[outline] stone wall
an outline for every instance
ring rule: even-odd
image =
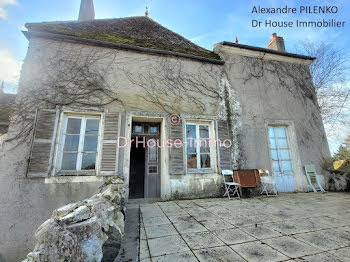
[[[118,254],[120,245],[124,232],[124,214],[123,214],[125,194],[125,185],[123,179],[115,178],[107,181],[100,187],[100,193],[93,195],[92,197],[76,203],[71,203],[53,211],[51,218],[47,220],[39,227],[35,233],[36,243],[34,250],[27,255],[26,262],[49,261],[112,261]]]

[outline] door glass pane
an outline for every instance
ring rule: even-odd
[[[270,139],[270,144],[271,148],[276,149],[277,148],[276,144],[276,140],[273,138]]]
[[[152,174],[157,173],[157,168],[158,170],[157,166],[149,166],[149,170],[148,170],[150,174],[152,173],[154,173]]]
[[[201,168],[210,168],[210,155],[208,154],[201,154]]]
[[[88,170],[95,169],[96,155],[95,153],[91,153],[87,154],[83,154],[82,159],[82,164],[81,169],[84,170]]]
[[[155,146],[154,148],[149,148],[149,161],[156,161],[158,160],[157,156],[158,150]]]
[[[63,151],[78,151],[79,141],[80,136],[78,135],[66,135],[64,147]]]
[[[159,133],[158,132],[158,126],[150,126],[150,128],[149,132],[153,134]]]
[[[205,125],[200,125],[199,128],[200,138],[209,138],[209,126]]]
[[[84,143],[84,151],[94,151],[96,152],[97,150],[98,136],[85,136]]]
[[[291,171],[292,171],[292,166],[290,161],[281,161],[282,172]]]
[[[275,128],[275,132],[277,137],[280,138],[286,138],[286,129],[283,127],[277,127],[279,128]]]
[[[80,134],[81,124],[81,119],[72,118],[68,118],[66,134]]]
[[[62,161],[62,165],[61,169],[64,170],[76,170],[77,154],[78,153],[65,153],[64,152]]]
[[[288,144],[287,139],[283,138],[281,139],[277,139],[277,144],[278,148],[288,148]]]
[[[134,126],[134,133],[142,133],[143,132],[143,128],[141,124],[140,125],[136,124]]]
[[[288,149],[282,149],[284,150],[280,150],[279,153],[282,161],[283,160],[290,160],[290,154]]]
[[[279,166],[279,162],[277,161],[273,161],[274,172],[280,172],[281,171]]]
[[[100,123],[99,119],[87,119],[86,122],[86,128],[85,133],[88,134],[93,134],[97,135],[99,130],[99,121]]]
[[[190,168],[197,168],[197,158],[195,154],[188,154],[187,157],[187,167]]]
[[[186,125],[186,137],[188,138],[192,137],[190,138],[196,138],[196,126],[194,125]]]
[[[271,149],[271,153],[273,161],[274,160],[278,160],[279,159],[278,156],[278,151],[274,149]]]

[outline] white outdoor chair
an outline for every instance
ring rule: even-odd
[[[314,192],[320,191],[324,193],[326,192],[322,186],[321,185],[319,181],[317,173],[314,165],[310,164],[311,165],[306,165],[304,166],[307,179],[311,188]]]
[[[239,191],[238,190],[241,185],[240,184],[235,182],[234,180],[233,171],[231,170],[222,170],[223,181],[225,186],[225,194],[223,195],[224,197],[227,195],[229,199],[230,199],[236,195],[237,195],[237,198],[240,199]]]
[[[260,178],[261,182],[263,188],[261,194],[267,193],[265,194],[268,196],[278,196],[277,186],[276,184],[276,180],[274,176],[270,174],[268,170],[264,169],[259,169]]]

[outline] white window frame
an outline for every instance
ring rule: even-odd
[[[272,156],[272,150],[277,150],[278,160],[277,160],[281,173],[284,173],[282,169],[282,165],[281,162],[284,161],[289,161],[291,165],[291,172],[293,173],[293,177],[295,177],[294,164],[293,165],[292,152],[291,145],[289,136],[288,131],[288,126],[282,125],[269,125],[268,128],[268,132],[271,127],[274,131],[275,137],[274,136],[276,147],[277,148],[273,148],[272,149],[270,133],[269,136],[270,141],[269,146],[269,148],[271,156],[272,166],[272,171],[275,172],[274,169],[274,161],[275,161]],[[283,128],[285,129],[287,145],[287,148],[279,148],[277,140],[278,139],[277,135],[276,131],[275,133],[276,128]],[[282,160],[280,156],[280,150],[288,150],[289,155],[289,159],[287,160]]]
[[[271,171],[273,171],[273,164],[270,141],[269,132],[269,127],[286,127],[287,135],[288,142],[291,155],[292,165],[292,170],[293,168],[296,190],[303,190],[303,183],[304,175],[302,167],[302,164],[299,151],[294,123],[293,121],[289,120],[265,120],[266,135],[268,147],[268,153]]]
[[[187,161],[187,125],[195,125],[196,127],[196,139],[206,139],[198,137],[200,133],[199,132],[199,126],[203,125],[208,126],[209,134],[209,140],[213,140],[213,146],[215,147],[216,146],[216,142],[214,142],[215,138],[213,130],[213,122],[211,121],[186,121],[184,124],[184,142],[186,142],[185,146],[184,144],[185,149],[184,160],[185,169],[189,173],[208,173],[213,172],[215,163],[214,162],[214,155],[216,151],[211,147],[209,147],[210,164],[210,168],[201,168],[200,165],[200,160],[201,162],[200,155],[201,155],[200,148],[200,143],[197,143],[196,147],[197,167],[198,168],[188,168]]]
[[[102,119],[101,114],[92,115],[86,114],[79,114],[63,113],[62,124],[60,135],[60,141],[57,163],[57,172],[64,174],[67,173],[72,173],[76,172],[81,173],[97,173],[99,169],[99,163],[101,148],[101,141],[102,123]],[[79,137],[78,154],[76,164],[76,170],[63,170],[61,169],[63,157],[63,150],[65,142],[68,120],[69,118],[77,119],[81,119],[81,124]],[[87,170],[81,170],[84,142],[85,138],[86,122],[89,119],[99,119],[99,131],[97,137],[97,147],[96,156],[95,169]]]

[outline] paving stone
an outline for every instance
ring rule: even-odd
[[[146,212],[142,212],[142,217],[145,219],[147,219],[155,217],[166,217],[166,215],[162,212],[164,211],[157,211],[151,212],[153,211],[148,211]]]
[[[350,261],[350,199],[350,195],[339,193],[329,193],[325,194],[313,193],[301,194],[283,194],[276,198],[268,197],[263,197],[230,201],[225,198],[176,201],[153,203],[141,203],[142,217],[140,231],[140,250],[145,249],[148,253],[147,258],[141,258],[144,262],[153,261],[202,261],[241,261],[245,259],[249,261],[287,261],[291,257],[290,261]],[[153,245],[155,255],[150,259],[148,249],[144,248],[145,232],[142,224],[149,229],[152,238],[148,240],[149,246]],[[187,242],[178,235],[167,235],[179,231]],[[216,247],[219,243],[229,245]],[[190,251],[188,245],[192,249],[196,256]],[[233,228],[227,230],[228,226]]]
[[[185,251],[190,251],[187,245],[182,238],[178,235],[174,236],[169,236],[151,239],[148,240],[150,251],[152,257],[157,256],[165,255],[169,254],[182,252]]]
[[[147,240],[140,240],[140,259],[146,258],[150,257],[149,248],[148,250]]]
[[[178,235],[178,233],[173,226],[174,225],[168,224],[164,225],[160,225],[148,227],[145,227],[146,235],[148,239],[154,238],[161,237],[165,236]]]
[[[145,231],[144,226],[140,226],[140,239],[145,240],[147,239]]]
[[[246,243],[230,246],[230,247],[248,261],[251,262],[269,261],[270,262],[282,261],[288,259],[288,257],[275,250],[269,246],[259,241],[256,241],[252,242]]]
[[[174,225],[178,231],[182,234],[186,233],[199,232],[207,231],[207,230],[204,226],[197,222],[181,222],[179,223],[174,223]]]
[[[169,206],[174,206],[178,207],[177,203],[174,201],[165,201],[163,202],[158,202],[158,204],[160,207]]]
[[[211,220],[202,221],[201,224],[209,230],[211,231],[215,230],[224,229],[234,228],[235,227],[231,224],[221,219],[209,219]]]
[[[238,227],[246,225],[255,224],[255,221],[253,217],[245,216],[238,216],[236,217],[232,217],[226,218],[228,217],[222,217],[224,220],[233,225]]]
[[[287,221],[283,221],[272,223],[268,223],[269,227],[277,231],[281,232],[285,234],[293,234],[312,231],[319,230],[327,228],[328,227],[322,224],[307,220],[285,220]]]
[[[168,217],[171,222],[173,223],[190,222],[196,222],[196,221],[192,216],[188,215],[183,215],[179,216],[170,216]]]
[[[219,230],[213,231],[213,235],[214,234],[225,243],[228,245],[236,244],[251,241],[257,240],[255,238],[249,235],[241,230],[236,228],[237,229],[229,229]]]
[[[342,248],[335,250],[329,252],[331,253],[338,257],[344,259],[342,260],[350,261],[350,247],[344,247],[346,248]]]
[[[295,239],[291,237],[285,236],[284,236],[276,238],[263,240],[265,241],[262,242],[266,243],[273,248],[282,253],[288,256],[293,258],[300,257],[317,253],[321,252],[321,250],[304,243]]]
[[[129,207],[126,211],[125,233],[121,244],[118,256],[113,260],[117,262],[136,261],[139,255],[139,228],[143,228],[140,224],[140,217],[139,208],[133,208]]]
[[[178,253],[167,255],[156,257],[152,257],[152,261],[155,262],[198,262],[198,261],[192,252],[186,252],[182,253]]]
[[[343,262],[345,261],[341,259],[328,252],[323,252],[325,253],[321,253],[309,256],[302,257],[303,261],[314,262]]]
[[[183,209],[177,206],[163,206],[162,209],[164,213],[168,216],[172,216],[187,215],[188,213]]]
[[[350,221],[343,220],[338,218],[336,218],[329,216],[325,216],[321,217],[315,217],[308,219],[317,223],[321,223],[329,226],[330,227],[336,227],[350,225]]]
[[[308,233],[298,234],[294,236],[295,238],[313,246],[323,250],[325,251],[338,248],[343,247],[348,245],[348,242],[344,242],[344,235],[345,234],[337,232],[334,230],[323,230],[319,231],[313,232]],[[349,235],[350,238],[350,234],[346,233],[344,233]],[[338,233],[338,237],[337,238],[337,233]]]
[[[235,262],[246,261],[238,255],[238,254],[228,247],[224,246],[225,247],[219,247],[202,249],[193,251],[199,260],[201,262]]]
[[[262,239],[276,237],[282,236],[282,234],[274,230],[269,228],[269,224],[258,224],[257,226],[253,225],[244,226],[239,229],[241,229],[247,233],[253,236],[258,239]]]
[[[220,219],[220,217],[216,216],[216,215],[209,212],[200,212],[198,213],[192,213],[192,216],[198,221],[204,221],[214,219]]]
[[[143,218],[143,222],[145,227],[148,226],[153,226],[167,224],[171,224],[171,223],[168,218],[164,217],[153,217],[151,218]]]
[[[145,258],[143,259],[139,260],[142,262],[152,262],[150,258]]]
[[[148,206],[140,207],[140,209],[142,213],[151,212],[162,212],[162,210],[159,206],[155,205],[150,205],[152,206]]]
[[[182,236],[188,245],[191,249],[195,249],[208,248],[213,247],[224,246],[225,244],[213,234],[210,232],[207,231],[203,232],[198,232],[194,233],[184,234]]]

